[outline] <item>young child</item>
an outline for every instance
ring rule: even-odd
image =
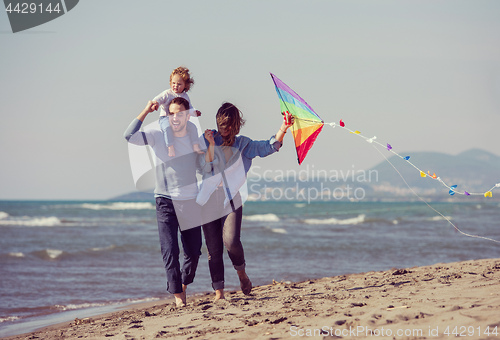
[[[189,69],[182,67],[178,67],[171,72],[170,79],[170,88],[164,91],[155,97],[152,101],[158,103],[160,110],[160,115],[159,122],[162,133],[163,132],[168,151],[169,157],[175,157],[175,150],[173,144],[173,131],[169,124],[168,115],[168,107],[173,98],[178,97],[182,97],[191,102],[187,94],[194,82],[189,73]],[[187,126],[187,132],[190,137],[194,152],[201,153],[198,140],[197,129],[194,123],[188,121]],[[201,112],[197,110],[194,111],[196,116],[200,116]],[[193,107],[190,102],[189,111],[193,113]]]

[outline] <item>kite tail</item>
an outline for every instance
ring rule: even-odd
[[[490,238],[482,236],[469,234],[462,231],[447,217],[430,205],[426,200],[419,196],[407,182],[403,176],[388,158],[374,145],[372,145],[378,153],[379,152],[398,174],[406,185],[416,197],[417,197],[431,209],[447,221],[451,225],[453,226],[456,231],[465,236],[487,240],[497,243],[500,243],[500,241]]]
[[[429,170],[427,174],[415,165],[409,160],[411,156],[406,156],[404,157],[399,154],[395,152],[390,144],[383,144],[375,140],[378,138],[375,136],[371,138],[362,135],[360,131],[356,130],[354,131],[346,127],[344,123],[340,119],[340,126],[351,134],[354,134],[362,138],[366,141],[371,144],[376,144],[386,149],[398,157],[404,160],[415,169],[419,172],[421,177],[425,177],[440,182],[444,186],[449,189],[449,194],[453,195],[456,193],[461,195],[470,196],[477,195],[487,197],[492,197],[492,191],[497,188],[500,188],[500,183],[493,185],[490,189],[485,192],[479,192],[477,193],[457,190],[457,185],[453,185],[451,186],[446,183],[439,177],[435,173],[431,175]],[[331,126],[334,128],[338,125],[335,123],[325,123]]]

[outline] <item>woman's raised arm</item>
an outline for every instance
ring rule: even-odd
[[[275,136],[276,140],[280,142],[282,142],[287,131],[287,129],[293,125],[295,119],[291,114],[287,112],[284,116],[284,120],[281,126]]]

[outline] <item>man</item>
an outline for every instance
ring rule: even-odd
[[[200,218],[196,210],[197,205],[195,201],[198,191],[196,175],[197,154],[193,152],[191,140],[187,132],[186,125],[190,116],[188,111],[189,103],[186,99],[179,97],[173,99],[169,106],[168,119],[173,131],[176,157],[170,157],[162,133],[159,128],[148,130],[144,132],[139,131],[146,116],[151,112],[156,110],[159,105],[155,102],[149,101],[143,111],[134,119],[123,135],[129,143],[142,146],[148,145],[153,149],[155,169],[155,185],[154,194],[155,198],[160,245],[167,278],[167,291],[175,295],[177,307],[184,307],[186,303],[186,286],[193,282],[201,251],[201,221],[196,220]],[[181,229],[181,240],[184,252],[184,262],[181,271],[179,261],[178,229],[180,225],[188,226]]]

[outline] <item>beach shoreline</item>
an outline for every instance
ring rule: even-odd
[[[435,264],[427,266],[343,275],[299,282],[276,282],[254,288],[250,296],[245,296],[239,291],[227,292],[227,300],[214,303],[212,293],[199,294],[188,296],[188,307],[176,309],[171,299],[150,302],[126,307],[119,311],[50,326],[30,333],[2,338],[7,340],[38,339],[149,339],[157,338],[180,339],[276,339],[303,338],[330,339],[340,338],[359,339],[382,338],[409,339],[443,339],[458,335],[481,339],[500,339],[500,295],[500,258]]]

